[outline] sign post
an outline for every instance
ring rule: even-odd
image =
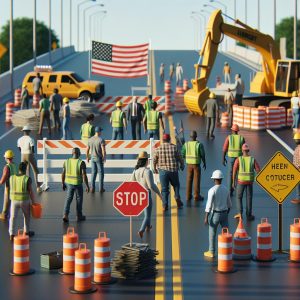
[[[145,208],[147,208],[149,204],[149,197],[148,190],[143,187],[140,183],[134,181],[130,182],[123,182],[113,193],[113,205],[122,215],[130,217],[130,248],[132,245],[132,216],[139,216]]]
[[[278,202],[278,252],[283,254],[282,245],[282,230],[283,226],[282,221],[283,221],[282,212],[282,205],[286,198],[299,183],[300,181],[300,171],[278,150],[259,173],[256,177],[256,182],[268,193]]]

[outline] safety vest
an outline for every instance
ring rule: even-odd
[[[93,126],[92,125],[88,123],[84,123],[81,128],[81,140],[88,141],[88,140],[92,135],[92,130]]]
[[[13,163],[10,163],[6,164],[9,169],[10,173],[10,176],[18,174],[17,173],[17,169],[15,164]]]
[[[243,181],[254,181],[254,158],[250,156],[240,156],[239,159],[239,167],[238,180]]]
[[[13,201],[22,201],[29,200],[28,183],[28,179],[30,178],[26,175],[14,175],[10,176],[10,199]]]
[[[65,163],[65,174],[66,172],[65,182],[68,184],[75,185],[79,185],[83,183],[82,176],[80,170],[81,165],[82,161],[81,159],[69,158]]]
[[[146,113],[147,111],[151,111],[151,104],[155,101],[151,100],[147,100],[145,104],[145,109]]]
[[[243,137],[237,134],[233,134],[229,135],[229,142],[228,153],[228,157],[238,157],[242,155],[242,145]]]
[[[159,112],[151,110],[146,112],[147,120],[147,129],[150,130],[155,130],[159,129]]]
[[[186,151],[186,163],[189,164],[199,164],[200,162],[199,151],[200,143],[197,141],[189,141],[185,143]]]
[[[123,112],[120,110],[118,109],[112,112],[112,127],[115,128],[119,128],[123,127]]]

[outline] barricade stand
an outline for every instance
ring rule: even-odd
[[[13,270],[11,270],[9,274],[13,276],[24,276],[34,274],[35,270],[30,268],[30,263],[29,256],[30,258],[29,243],[29,238],[21,228],[18,232],[17,236],[14,237],[14,259]]]
[[[300,218],[295,218],[294,221],[294,223],[290,225],[290,261],[299,263],[300,261]]]
[[[239,222],[238,226],[234,235],[233,246],[233,259],[236,260],[249,260],[252,258],[251,249],[251,237],[249,237],[243,225],[242,218],[239,218]]]
[[[236,272],[236,269],[234,269],[232,257],[232,234],[230,234],[228,228],[224,227],[223,229],[222,227],[222,232],[218,237],[218,262],[217,269],[214,271],[221,273],[231,273]]]
[[[73,286],[69,288],[69,292],[75,294],[87,294],[96,292],[97,290],[96,288],[92,286],[91,277],[91,254],[89,248],[88,250],[85,243],[80,243],[79,245],[79,249],[75,251],[75,269],[74,286]]]
[[[277,259],[272,255],[272,225],[269,223],[267,218],[261,218],[261,223],[257,225],[257,254],[253,259],[254,261],[263,262],[271,262]]]
[[[111,277],[110,256],[110,238],[107,237],[106,232],[99,232],[99,234],[98,238],[94,240],[94,278],[92,282],[93,284],[97,284],[104,285],[115,283],[117,281],[116,279]]]
[[[73,275],[75,271],[75,252],[78,248],[78,234],[75,233],[74,227],[68,227],[67,232],[63,237],[63,269],[58,272],[62,275]]]

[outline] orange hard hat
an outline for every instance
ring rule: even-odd
[[[239,131],[239,126],[237,124],[233,124],[231,128],[232,131]]]

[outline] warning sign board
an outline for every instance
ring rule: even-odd
[[[3,55],[7,52],[7,48],[1,43],[0,44],[0,57],[1,59]]]
[[[286,198],[299,183],[300,181],[300,172],[282,153],[278,151],[269,161],[259,173],[256,178],[256,182],[276,200],[280,204],[282,204]]]

